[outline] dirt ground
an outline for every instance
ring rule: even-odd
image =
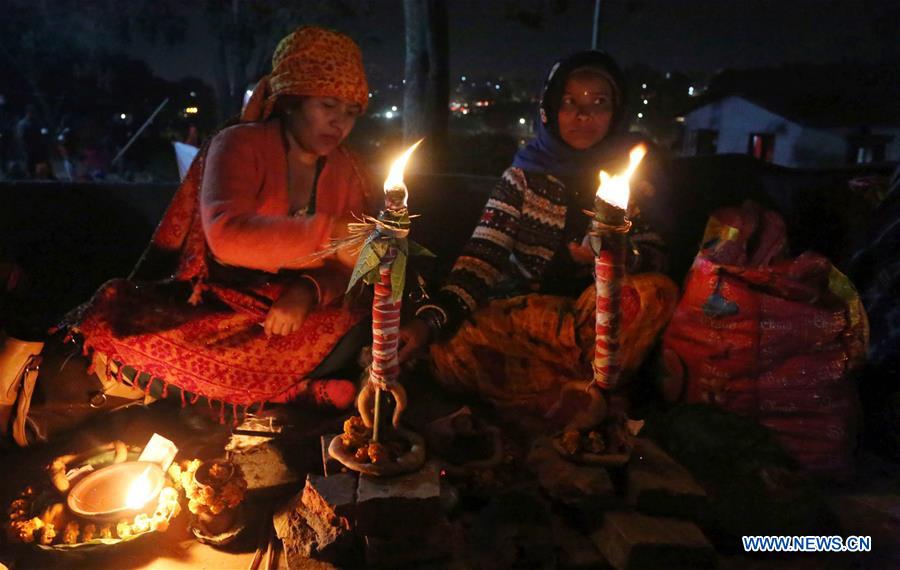
[[[521,463],[529,445],[545,428],[539,419],[521,414],[509,414],[468,402],[478,414],[501,427],[513,457],[510,470],[468,497],[469,486],[455,483],[460,499],[449,520],[462,528],[467,544],[454,558],[423,566],[431,568],[560,567],[608,567],[587,540],[582,546],[561,545],[553,525],[566,527],[568,534],[583,538],[603,517],[599,512],[593,522],[548,498]],[[92,410],[84,403],[92,385],[85,378],[85,363],[79,355],[66,362],[67,353],[62,351],[45,362],[43,393],[36,398],[36,414],[54,418],[51,441],[23,449],[11,448],[0,450],[3,475],[0,498],[6,505],[23,487],[46,477],[44,468],[56,455],[88,449],[116,438],[136,447],[145,444],[153,433],[159,433],[179,445],[179,459],[221,457],[232,428],[231,423],[219,424],[218,410],[166,401],[130,407],[113,412]],[[873,535],[874,552],[863,554],[803,554],[755,556],[744,555],[735,544],[717,537],[704,526],[716,549],[719,568],[884,568],[900,566],[900,483],[897,464],[870,454],[860,457],[858,478],[850,484],[820,486],[831,519],[819,527],[837,535]],[[60,568],[247,569],[257,547],[261,522],[282,497],[248,498],[246,506],[246,528],[236,541],[220,549],[198,543],[189,532],[186,508],[166,534],[149,535],[133,542],[86,554],[43,552],[31,547],[2,544],[0,562],[13,569]],[[295,445],[283,456],[302,481],[307,473],[322,473],[319,434],[338,432],[347,413],[322,411],[300,406],[284,406],[273,410],[290,428]],[[465,402],[444,392],[420,370],[407,376],[411,405],[406,420],[414,429],[457,409]]]

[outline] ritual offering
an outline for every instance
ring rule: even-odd
[[[426,428],[426,441],[431,452],[440,459],[441,467],[445,474],[455,477],[463,477],[471,475],[481,470],[492,469],[500,465],[504,458],[504,446],[499,428],[488,424],[479,418],[467,407],[463,407],[453,413],[430,423]]]
[[[359,235],[363,232],[368,232],[350,281],[348,292],[360,280],[375,287],[372,314],[372,360],[367,379],[357,399],[358,419],[345,426],[345,433],[334,438],[329,446],[329,455],[352,470],[373,475],[393,475],[417,470],[424,462],[424,441],[419,435],[400,427],[400,419],[407,404],[406,392],[399,381],[398,347],[401,303],[404,288],[407,259],[410,254],[428,254],[424,249],[409,241],[410,217],[407,204],[408,192],[402,178],[407,160],[422,141],[418,141],[407,150],[393,164],[384,184],[385,206],[377,218],[366,218],[366,224],[350,224],[351,234]],[[393,395],[394,409],[389,434],[383,434],[381,418],[383,391]],[[366,438],[369,442],[366,446],[360,445]]]
[[[247,481],[240,466],[226,460],[218,460],[203,462],[196,459],[178,466],[177,470],[188,501],[188,507],[193,516],[191,526],[195,535],[202,541],[218,544],[224,544],[234,538],[243,527],[239,523],[239,507],[243,501],[247,486]]]
[[[180,483],[167,474],[159,463],[139,460],[139,448],[129,448],[117,440],[85,453],[60,456],[47,465],[48,479],[25,488],[9,506],[6,528],[7,538],[12,542],[30,544],[42,549],[65,551],[104,548],[168,529],[172,519],[180,513],[178,487]]]

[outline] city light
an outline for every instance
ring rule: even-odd
[[[694,88],[695,87],[691,86],[688,89],[688,94],[689,96],[693,96],[694,94]]]
[[[387,111],[384,116],[388,119],[392,119],[394,115],[395,114],[391,111]]]
[[[464,75],[462,75],[460,79],[463,83],[464,82],[467,80],[467,77]]]
[[[520,117],[518,121],[520,125],[524,125],[526,124],[526,120],[524,117]]]
[[[127,116],[125,113],[121,113],[120,115],[120,119],[123,120],[124,120],[128,117]]]
[[[398,107],[396,105],[391,107],[391,111],[396,112],[398,111]]]
[[[642,89],[647,89],[647,84],[645,83],[642,84]]]
[[[648,99],[643,99],[643,103],[644,105],[648,105],[649,102]]]
[[[185,108],[184,113],[187,114],[197,114],[198,112],[198,107],[194,106],[190,106],[190,107]]]
[[[643,113],[638,113],[637,116],[638,119],[642,119],[643,117]]]

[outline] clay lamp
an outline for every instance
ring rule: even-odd
[[[159,464],[140,461],[128,461],[103,468],[87,475],[72,487],[67,500],[68,507],[74,514],[89,519],[105,521],[132,519],[135,515],[155,509],[158,496],[165,483],[165,474]]]

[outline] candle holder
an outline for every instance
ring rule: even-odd
[[[619,340],[621,325],[621,285],[624,278],[628,239],[632,224],[627,215],[627,207],[630,193],[629,180],[646,153],[646,148],[640,145],[630,152],[630,164],[622,175],[610,176],[604,171],[600,172],[600,183],[594,203],[594,211],[584,211],[592,218],[588,236],[595,262],[594,270],[596,294],[595,340],[594,353],[591,365],[593,374],[589,381],[569,383],[561,389],[560,399],[547,415],[552,416],[563,406],[564,400],[572,391],[586,391],[590,399],[587,409],[572,418],[561,432],[554,437],[553,443],[558,452],[565,457],[579,462],[602,465],[615,465],[627,462],[630,450],[626,416],[609,413],[605,395],[617,386],[621,372],[619,357]]]
[[[360,281],[375,286],[372,313],[372,362],[368,370],[368,377],[357,398],[358,422],[348,420],[343,434],[332,439],[328,449],[331,456],[352,470],[378,476],[393,475],[418,470],[425,461],[425,449],[423,437],[400,426],[400,419],[407,406],[407,395],[399,380],[398,352],[400,317],[408,255],[431,253],[408,240],[411,219],[407,205],[408,192],[403,180],[403,170],[408,159],[421,140],[410,147],[393,165],[384,185],[385,206],[377,218],[365,217],[366,224],[350,224],[351,234],[368,233],[349,283],[348,292]],[[382,437],[382,392],[391,393],[395,404],[389,437]]]

